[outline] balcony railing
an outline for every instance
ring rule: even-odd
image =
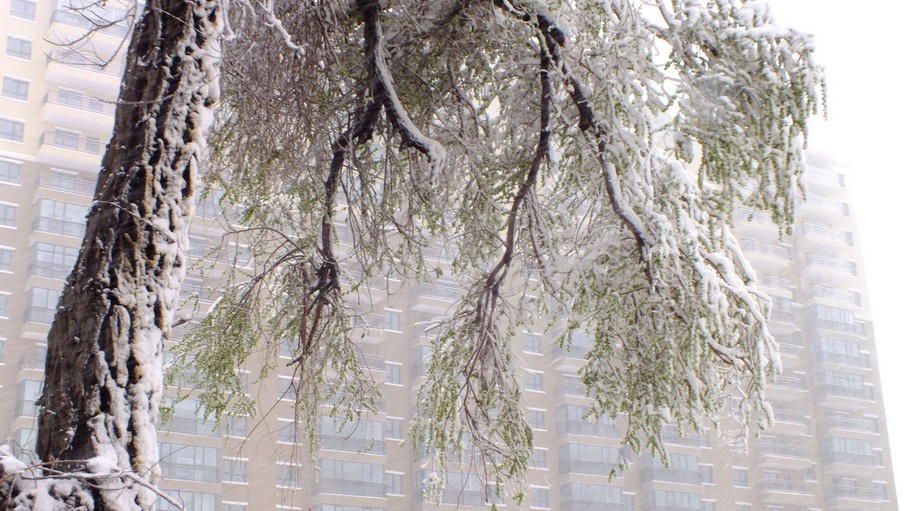
[[[34,400],[19,400],[17,403],[16,415],[20,417],[37,417],[39,408]]]
[[[821,267],[850,275],[857,276],[856,262],[817,254],[807,254],[806,258],[807,266],[814,266]]]
[[[874,392],[872,387],[866,386],[858,388],[839,386],[841,385],[827,384],[820,384],[818,387],[818,391],[828,396],[833,396],[857,399],[867,401],[873,401],[874,397]]]
[[[773,387],[785,388],[795,390],[807,390],[806,379],[804,375],[795,375],[791,376],[787,375],[779,375],[769,384]]]
[[[875,418],[855,419],[843,416],[830,415],[827,420],[828,427],[838,429],[871,433],[879,433],[878,423]]]
[[[385,497],[387,489],[385,483],[378,483],[344,479],[337,479],[321,477],[317,483],[313,485],[313,493],[320,493],[359,496],[378,497]],[[463,492],[466,494],[473,492]]]
[[[870,367],[869,359],[868,355],[860,353],[855,354],[839,353],[827,351],[820,351],[815,354],[818,361],[856,367],[866,368]]]
[[[856,305],[860,305],[861,303],[859,293],[852,291],[837,289],[825,286],[818,285],[814,285],[809,288],[808,297],[815,298],[822,298],[850,303]]]
[[[710,447],[710,440],[707,434],[701,433],[686,433],[681,437],[675,428],[664,427],[661,434],[662,441],[666,444],[671,444],[692,447]]]
[[[55,172],[43,173],[40,178],[40,186],[49,189],[62,191],[90,197],[94,195],[96,184],[96,180],[85,179]]]
[[[26,308],[25,315],[25,320],[40,323],[51,324],[53,319],[57,309],[46,308],[34,306],[30,306]]]
[[[558,435],[570,434],[608,438],[619,438],[619,433],[615,425],[607,424],[593,423],[585,421],[571,420],[557,422],[556,426]]]
[[[22,355],[19,360],[21,369],[41,370],[42,371],[45,369],[46,353],[30,352]]]
[[[810,422],[810,417],[800,412],[780,409],[774,409],[774,418],[776,423],[801,424],[799,425],[809,426]]]
[[[865,335],[865,323],[863,322],[848,323],[839,321],[834,321],[817,318],[810,318],[810,326],[819,329],[832,331],[861,336]]]
[[[827,462],[834,463],[848,464],[860,466],[867,466],[872,467],[881,465],[881,457],[874,452],[868,453],[861,453],[837,451],[833,451],[826,454],[825,458]]]
[[[45,261],[32,261],[29,267],[29,272],[33,275],[59,279],[65,279],[73,268],[73,264],[62,264]]]
[[[85,230],[85,222],[77,222],[55,218],[39,216],[34,220],[33,227],[34,230],[76,237],[83,237]]]
[[[195,435],[208,436],[212,437],[221,435],[217,423],[210,420],[205,420],[194,417],[172,417],[170,421],[162,426],[162,430],[174,433],[179,433]]]
[[[67,93],[58,91],[49,91],[46,96],[45,102],[78,110],[106,115],[113,115],[116,108],[114,104],[106,102],[94,97]]]
[[[375,454],[384,454],[385,450],[385,442],[381,439],[373,440],[353,436],[349,437],[337,435],[318,435],[318,444],[321,449]]]
[[[884,489],[868,488],[864,488],[848,485],[835,485],[832,492],[833,498],[845,498],[868,501],[878,501],[885,500],[887,496]]]
[[[52,21],[93,31],[109,34],[117,37],[122,38],[128,33],[129,28],[124,20],[113,24],[109,22],[101,20],[96,21],[91,19],[87,12],[85,14],[68,9],[56,9],[52,16]]]
[[[766,479],[763,483],[763,487],[766,491],[773,492],[782,492],[802,494],[813,494],[813,488],[811,484],[804,481],[797,481],[786,479]]]
[[[451,301],[455,301],[463,296],[463,290],[455,285],[432,284],[426,283],[422,283],[418,285],[418,290],[419,296],[429,298]]]
[[[575,499],[562,499],[560,503],[560,509],[564,510],[585,511],[631,511],[631,507],[625,504],[616,502],[594,501]],[[659,508],[644,508],[654,510]]]
[[[794,287],[789,279],[786,279],[769,275],[759,274],[758,279],[759,284],[763,286],[777,289],[790,291]]]
[[[742,249],[747,252],[762,254],[786,260],[790,260],[790,255],[789,250],[785,247],[763,243],[750,239],[744,239],[741,243]]]
[[[608,475],[617,465],[609,463],[603,462],[588,461],[569,459],[561,459],[559,462],[559,474],[565,474],[572,473],[598,475]]]
[[[99,139],[87,138],[72,133],[57,131],[47,131],[42,134],[40,142],[42,144],[95,155],[101,155],[105,148],[105,143]]]
[[[765,456],[773,456],[802,459],[809,459],[809,449],[804,446],[790,444],[780,443],[772,440],[762,439],[758,445],[759,453]]]
[[[124,65],[112,62],[106,64],[103,60],[92,58],[78,51],[67,49],[52,50],[49,54],[49,58],[51,62],[57,62],[67,66],[116,77],[122,76],[124,71]]]
[[[853,236],[851,232],[839,229],[836,229],[817,224],[807,223],[804,226],[804,230],[807,235],[839,242],[843,243],[849,246],[853,246]]]
[[[652,468],[648,467],[643,469],[641,473],[643,480],[659,481],[679,483],[690,484],[701,484],[702,480],[701,472],[697,471],[681,470],[662,468]]]
[[[820,208],[845,216],[849,216],[849,211],[847,203],[838,200],[827,198],[823,196],[814,194],[807,194],[806,200],[808,204]]]
[[[219,471],[217,467],[201,466],[163,461],[159,464],[163,478],[184,480],[213,483],[219,482]]]

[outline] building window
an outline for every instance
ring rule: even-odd
[[[0,293],[0,317],[8,318],[8,294],[4,293]]]
[[[213,420],[206,418],[203,407],[197,400],[187,398],[176,402],[174,398],[166,397],[163,404],[170,410],[168,419],[160,426],[167,432],[206,436],[219,436],[218,424]]]
[[[386,383],[399,385],[402,383],[401,378],[401,374],[402,364],[387,363],[385,364],[386,372]]]
[[[22,122],[9,119],[0,118],[0,139],[16,142],[22,142],[24,138],[24,123]]]
[[[40,198],[38,204],[38,217],[36,223],[36,230],[76,237],[82,237],[85,231],[85,224],[88,207],[84,205]]]
[[[247,511],[247,507],[246,504],[234,503],[222,502],[222,511]]]
[[[734,486],[739,487],[749,487],[749,471],[747,468],[743,468],[735,467],[734,470]]]
[[[21,163],[5,160],[0,160],[0,182],[2,182],[18,184],[20,180]]]
[[[70,273],[74,266],[79,252],[78,248],[55,244],[50,243],[38,242],[32,248],[30,272],[35,275],[63,279]]]
[[[319,459],[320,474],[316,489],[320,493],[326,493],[359,496],[384,497],[387,493],[387,484],[385,480],[384,465],[380,464],[355,462],[330,459]]]
[[[298,394],[300,383],[298,379],[294,379],[286,376],[278,376],[277,381],[277,398],[283,400],[294,400]]]
[[[160,447],[160,465],[163,478],[185,480],[214,483],[218,482],[218,465],[220,459],[218,449],[211,447],[161,442]]]
[[[247,460],[234,458],[225,458],[223,464],[223,482],[236,483],[246,483],[246,470]]]
[[[525,389],[531,391],[535,391],[540,392],[544,391],[544,376],[542,372],[527,371],[525,377]]]
[[[713,484],[713,469],[712,465],[702,464],[698,466],[701,477],[701,484]]]
[[[30,0],[11,0],[10,14],[11,16],[28,20],[34,20],[35,18],[36,3]]]
[[[18,38],[13,36],[7,36],[7,45],[6,54],[9,56],[26,60],[31,60],[32,42],[27,40]]]
[[[535,447],[532,452],[529,463],[530,467],[535,468],[540,468],[544,469],[547,468],[547,456],[548,450],[544,448],[537,448]]]
[[[387,495],[395,495],[400,496],[404,495],[403,484],[403,473],[398,473],[388,472],[385,474],[387,487]]]
[[[13,99],[26,101],[28,97],[29,82],[27,81],[9,77],[4,77],[2,87],[2,96]]]
[[[384,312],[384,330],[391,331],[400,331],[400,311],[385,309]]]
[[[392,418],[388,417],[386,421],[385,434],[385,438],[389,439],[398,440],[403,439],[402,430],[402,419],[398,418]]]
[[[532,410],[528,410],[528,422],[531,428],[535,430],[546,430],[546,414],[544,410]]]
[[[16,207],[12,205],[6,204],[0,204],[0,225],[11,227],[16,227]]]
[[[530,333],[529,332],[524,334],[524,344],[523,351],[529,353],[542,354],[542,334]]]
[[[212,493],[195,492],[184,490],[162,490],[162,492],[175,501],[182,504],[183,508],[178,508],[159,497],[154,511],[214,511],[216,508],[216,494]]]
[[[42,387],[42,382],[33,380],[21,380],[17,387],[17,407],[16,412],[19,417],[37,417],[38,406],[35,403],[40,395]]]
[[[5,248],[0,248],[0,272],[8,272],[12,271],[12,260],[13,250]]]
[[[531,508],[545,509],[549,509],[548,494],[548,489],[541,487],[531,487],[529,493],[530,502]]]
[[[50,324],[55,314],[60,293],[60,290],[37,287],[33,287],[28,290],[27,297],[26,321],[31,321]]]
[[[228,416],[226,422],[226,428],[228,436],[245,438],[247,435],[247,422],[245,417]]]
[[[380,421],[362,419],[351,421],[343,421],[327,416],[322,416],[317,423],[317,438],[319,446],[323,449],[378,454],[383,454],[385,445],[383,441],[385,424]]]

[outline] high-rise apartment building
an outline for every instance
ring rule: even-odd
[[[781,345],[784,373],[767,391],[775,412],[775,426],[746,442],[710,431],[680,437],[673,429],[668,434],[669,467],[645,454],[622,453],[620,433],[612,419],[588,419],[589,401],[577,375],[590,341],[577,337],[569,351],[552,346],[549,332],[526,332],[517,351],[535,445],[523,509],[566,511],[726,511],[897,510],[874,346],[856,233],[843,177],[828,161],[810,158],[807,204],[800,209],[794,235],[782,237],[764,214],[738,213],[741,243],[774,303],[771,327]],[[279,375],[249,385],[260,404],[261,416],[220,425],[201,419],[194,396],[177,404],[160,442],[162,487],[180,496],[192,511],[253,511],[283,509],[333,511],[432,510],[421,487],[433,471],[445,481],[442,509],[485,509],[486,502],[498,502],[489,485],[474,472],[465,472],[473,452],[453,453],[454,465],[442,468],[415,456],[403,442],[431,344],[423,325],[446,311],[462,291],[448,276],[449,250],[428,248],[426,256],[439,263],[445,275],[434,284],[398,285],[399,292],[389,296],[387,280],[369,291],[377,301],[361,344],[364,367],[379,383],[385,395],[380,412],[343,426],[323,418],[315,432],[320,447],[311,458],[292,424],[295,415],[286,391],[295,383],[283,370],[292,353],[279,349]],[[121,67],[119,57],[102,70],[91,59],[116,55],[127,27],[118,23],[95,32],[81,53],[52,43],[84,34],[91,21],[70,9],[73,0],[0,0],[0,308],[0,434],[26,447],[34,440],[35,400],[40,392],[47,332],[64,278],[75,260],[101,154],[109,137]],[[243,245],[219,246],[220,208],[211,200],[200,204],[192,230],[190,253],[200,270],[188,272],[186,294],[210,300],[204,278],[220,273],[228,264],[248,264]],[[625,455],[634,464],[610,482],[606,475]],[[106,15],[116,14],[116,2],[109,2]]]

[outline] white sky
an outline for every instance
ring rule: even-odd
[[[908,321],[914,321],[914,233],[914,166],[908,155],[914,148],[914,95],[911,88],[912,67],[914,3],[909,0],[879,0],[871,2],[844,0],[769,0],[777,24],[815,34],[817,59],[826,69],[828,96],[828,120],[816,123],[811,134],[810,148],[848,166],[848,182],[852,193],[864,254],[864,264],[875,326],[878,361],[882,377],[899,509],[914,510],[914,403],[914,381],[908,373],[914,370],[914,336]]]

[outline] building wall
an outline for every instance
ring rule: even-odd
[[[711,431],[682,437],[670,430],[667,440],[672,466],[666,467],[646,455],[620,452],[622,423],[582,418],[590,403],[574,373],[582,366],[588,338],[567,353],[549,344],[550,332],[528,332],[518,340],[519,361],[537,449],[527,479],[529,494],[521,508],[567,511],[610,510],[652,511],[690,509],[705,511],[897,510],[873,338],[856,229],[842,175],[831,162],[811,156],[807,202],[800,210],[794,233],[781,237],[766,216],[739,211],[741,244],[757,269],[762,287],[775,301],[771,327],[780,342],[784,373],[767,391],[775,411],[775,427],[745,439],[724,423],[724,434]],[[98,69],[51,42],[84,34],[86,22],[57,2],[0,0],[0,74],[4,80],[0,106],[0,392],[0,434],[26,446],[34,439],[34,401],[42,376],[45,339],[58,294],[81,239],[83,217],[91,200],[99,159],[109,136],[122,56],[117,53],[125,28],[119,24],[91,36],[94,51],[103,56],[118,55],[106,69]],[[320,511],[431,510],[436,506],[423,502],[421,482],[434,464],[415,457],[404,442],[430,339],[423,329],[433,317],[445,313],[459,290],[447,279],[448,250],[429,249],[425,255],[437,260],[446,275],[437,284],[405,285],[400,293],[388,297],[384,281],[368,292],[377,302],[361,345],[365,368],[384,389],[383,410],[337,432],[337,426],[325,420],[317,436],[322,447],[312,458],[288,425],[295,415],[289,399],[278,398],[292,381],[279,376],[251,383],[249,390],[260,402],[260,417],[219,425],[199,419],[193,398],[180,404],[162,437],[162,487],[179,494],[193,510],[315,509]],[[191,238],[191,254],[197,264],[186,282],[187,297],[197,295],[201,311],[213,300],[212,287],[229,264],[249,264],[230,257],[232,249],[219,245],[224,224],[219,207],[211,198],[200,205]],[[442,509],[483,509],[487,487],[474,475],[458,476],[459,463],[449,468]],[[610,482],[606,475],[624,455],[634,463]],[[282,351],[277,367],[288,374]]]

